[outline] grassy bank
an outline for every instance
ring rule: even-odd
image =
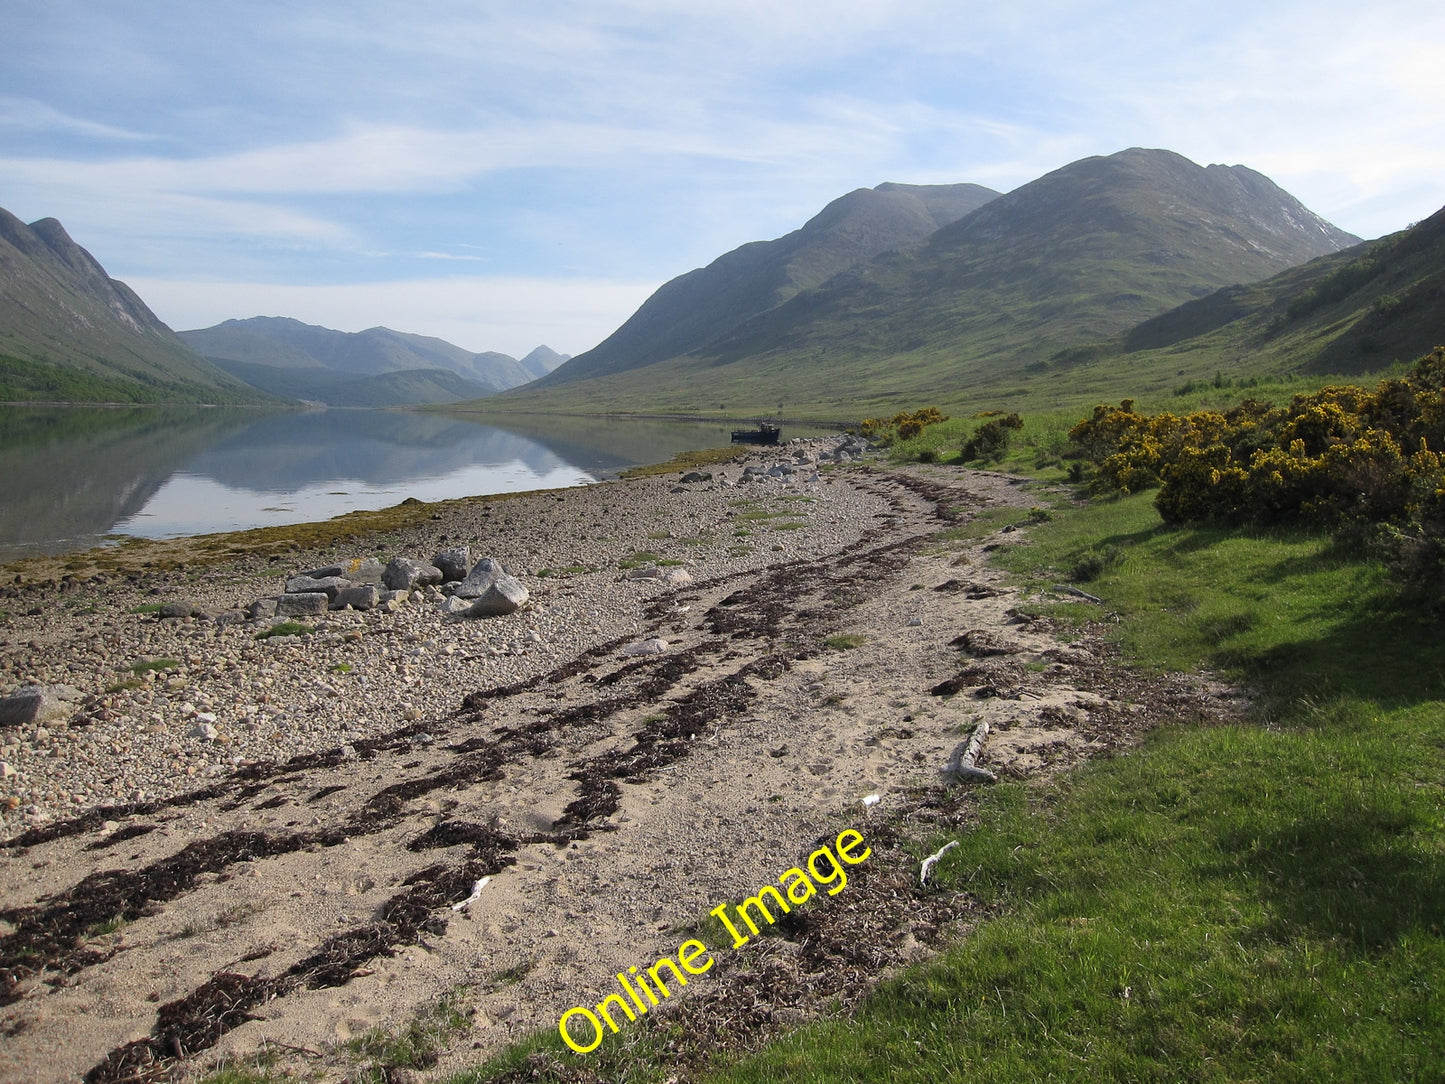
[[[1162,529],[1146,495],[1056,515],[1006,558],[1021,577],[1056,583],[1100,553],[1108,555],[1087,587],[1120,617],[1117,639],[1130,663],[1148,669],[1213,668],[1251,685],[1259,697],[1248,723],[1222,726],[1183,717],[1130,754],[1090,766],[1047,794],[1007,784],[988,792],[983,829],[964,836],[942,865],[944,882],[1006,905],[1006,913],[934,963],[889,984],[853,1019],[822,1022],[717,1075],[720,1081],[1317,1080],[1435,1080],[1445,1069],[1439,1036],[1445,1033],[1445,815],[1442,810],[1445,685],[1432,626],[1397,610],[1382,568],[1313,534]],[[1061,608],[1078,620],[1099,608],[1073,603]]]

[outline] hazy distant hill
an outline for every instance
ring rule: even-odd
[[[574,358],[544,382],[544,386],[640,367],[700,349],[754,317],[883,252],[920,242],[944,225],[953,222],[1000,195],[993,190],[972,184],[926,186],[885,183],[873,189],[859,189],[835,200],[801,228],[775,240],[749,243],[722,256],[707,266],[667,282],[629,320],[597,347]]]
[[[923,402],[968,403],[983,388],[994,394],[1020,394],[1016,382],[1068,352],[1118,336],[1140,322],[1230,284],[1252,282],[1359,241],[1316,216],[1263,175],[1240,166],[1203,168],[1170,151],[1135,149],[1073,163],[987,203],[909,248],[880,254],[757,316],[704,349],[649,366],[579,383],[565,382],[581,373],[566,365],[537,388],[556,388],[550,396],[529,388],[504,397],[508,405],[567,408],[756,412],[777,408],[846,415]]]
[[[274,393],[336,405],[390,405],[406,403],[445,402],[482,397],[535,380],[566,360],[543,345],[521,360],[496,352],[474,354],[438,338],[402,333],[381,326],[356,333],[341,332],[287,318],[255,317],[179,333],[185,342],[230,373]]]
[[[27,225],[0,208],[0,400],[247,403],[266,398],[195,354],[124,284],[109,277],[96,259],[72,240],[58,221],[49,218]]]

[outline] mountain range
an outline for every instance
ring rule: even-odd
[[[348,334],[280,318],[253,317],[174,335],[49,219],[27,227],[11,216],[0,217],[0,382],[0,398],[81,398],[27,393],[68,381],[111,398],[204,400],[272,396],[350,406],[459,401],[486,412],[637,413],[854,419],[933,403],[956,410],[1078,403],[1169,389],[1182,377],[1275,372],[1366,373],[1425,352],[1445,338],[1445,212],[1389,237],[1366,243],[1326,222],[1261,174],[1242,166],[1200,166],[1170,151],[1135,149],[1074,162],[1003,195],[978,185],[881,185],[840,196],[798,229],[776,240],[752,242],[666,283],[600,345],[570,360],[542,347],[520,360],[380,328]],[[133,360],[145,347],[149,371]]]
[[[682,412],[829,414],[883,413],[923,402],[963,403],[977,393],[1017,392],[1023,379],[1119,336],[1138,324],[1229,285],[1249,283],[1360,243],[1359,239],[1325,222],[1261,174],[1241,166],[1200,166],[1170,151],[1138,149],[1081,160],[979,205],[920,240],[878,251],[818,284],[760,310],[738,310],[731,327],[668,357],[640,342],[624,357],[605,343],[558,368],[547,379],[501,396],[490,408],[619,410],[633,408]],[[671,309],[689,275],[660,288],[629,324],[650,309],[649,324],[662,328],[685,318]],[[744,248],[704,269],[719,278]]]
[[[440,339],[403,333],[380,327],[349,334],[282,318],[233,319],[215,327],[176,334],[160,320],[128,286],[116,280],[52,218],[27,224],[0,208],[0,401],[153,403],[272,404],[302,400],[341,406],[381,406],[453,402],[487,396],[541,377],[568,359],[542,345],[520,360],[498,352],[475,354]]]
[[[377,327],[354,333],[341,332],[287,318],[257,317],[227,321],[209,328],[179,332],[182,341],[222,369],[256,387],[285,398],[318,401],[337,406],[373,406],[450,402],[487,396],[543,377],[568,359],[543,345],[520,360],[499,352],[471,353],[444,340]]]

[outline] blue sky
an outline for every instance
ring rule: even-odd
[[[0,4],[0,205],[28,221],[52,216],[177,330],[253,315],[284,315],[349,331],[382,325],[519,356],[540,343],[577,354],[607,336],[661,283],[746,242],[791,231],[841,193],[886,181],[984,184],[1005,191],[1076,159],[1134,146],[1169,147],[1201,163],[1244,164],[1265,173],[1333,223],[1367,238],[1397,230],[1445,206],[1445,92],[1436,55],[1445,35],[1445,6],[1435,2],[1101,3],[947,0],[536,0],[526,3],[346,0],[3,0]]]

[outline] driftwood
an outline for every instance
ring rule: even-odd
[[[969,740],[965,743],[961,743],[956,747],[950,760],[943,770],[964,780],[991,782],[997,782],[997,776],[989,770],[977,767],[975,762],[990,728],[986,721],[982,721],[975,728]]]
[[[1071,586],[1067,585],[1055,584],[1052,589],[1059,592],[1073,596],[1092,603],[1103,604],[1104,600],[1098,597]]]
[[[951,850],[960,844],[955,840],[944,845],[940,850],[924,859],[920,869],[920,887],[926,885],[929,874],[934,866]]]

